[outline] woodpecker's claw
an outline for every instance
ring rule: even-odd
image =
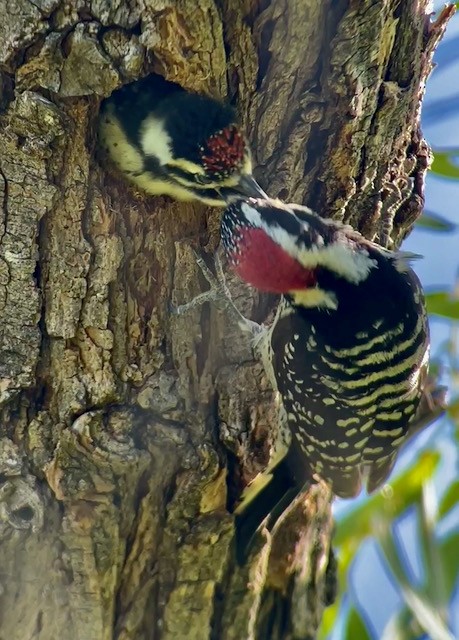
[[[391,235],[393,228],[393,222],[396,214],[405,204],[413,194],[414,182],[414,178],[408,178],[405,183],[400,187],[395,184],[387,184],[385,188],[385,196],[381,206],[380,217],[380,223],[379,244],[387,249],[392,243]]]
[[[415,417],[409,427],[408,434],[408,438],[411,438],[422,430],[428,426],[445,413],[447,405],[446,397],[447,395],[447,387],[436,384],[435,380],[428,380],[425,388]]]
[[[196,262],[200,268],[202,273],[210,286],[209,290],[198,295],[189,302],[178,306],[171,306],[171,313],[174,315],[182,315],[203,304],[211,301],[216,302],[225,295],[221,284],[208,267],[202,257],[194,249],[193,251],[195,256]]]
[[[225,283],[223,273],[220,262],[215,256],[215,264],[217,272],[217,276],[214,275],[205,262],[202,256],[193,250],[196,262],[205,278],[210,286],[209,290],[198,295],[189,302],[170,309],[174,315],[181,315],[207,302],[216,302],[223,301],[226,307],[231,299],[231,297]]]
[[[217,292],[213,290],[210,290],[198,295],[189,302],[178,306],[170,305],[170,310],[171,314],[176,316],[183,315],[187,313],[193,309],[207,302],[215,301],[217,297]]]
[[[214,258],[215,274],[209,269],[202,256],[193,250],[195,254],[196,261],[203,275],[209,284],[209,290],[198,295],[194,299],[187,303],[175,307],[171,307],[171,313],[175,315],[182,315],[199,306],[207,302],[214,302],[217,306],[220,304],[234,317],[241,329],[250,332],[254,338],[263,330],[259,324],[248,319],[239,311],[232,300],[230,291],[227,287],[222,265],[219,255],[216,253]]]

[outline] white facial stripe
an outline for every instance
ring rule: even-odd
[[[246,219],[256,227],[261,228],[266,231],[270,235],[272,235],[270,231],[271,227],[270,227],[264,223],[262,216],[258,210],[245,202],[242,202],[240,206],[242,211],[245,215]],[[294,216],[294,211],[286,205],[277,200],[273,200],[277,208],[283,209]],[[281,227],[279,231],[284,231]],[[303,224],[307,227],[306,223]]]
[[[331,244],[322,248],[314,248],[307,250],[298,249],[298,259],[303,266],[308,268],[310,267],[323,266],[344,277],[351,282],[356,284],[365,279],[368,275],[369,271],[377,266],[377,261],[369,257],[368,251],[361,249],[356,251],[346,238],[342,236],[342,242]]]
[[[102,115],[100,122],[99,134],[102,143],[105,147],[114,163],[124,172],[138,172],[142,170],[143,166],[143,159],[140,152],[128,139],[120,123],[113,111],[112,105],[108,105]]]
[[[146,156],[153,156],[157,158],[160,163],[164,165],[173,161],[173,157],[171,149],[171,139],[165,130],[163,121],[158,119],[154,116],[150,116],[144,120],[141,127],[140,138],[140,143],[142,150]]]
[[[167,163],[173,167],[178,167],[178,168],[191,174],[197,174],[204,175],[205,171],[203,167],[199,166],[199,165],[185,159],[180,158],[178,159],[171,160]]]
[[[244,174],[251,175],[253,170],[251,157],[250,152],[248,152],[246,147],[246,152],[244,156],[243,164],[241,173]]]
[[[377,262],[370,258],[366,250],[356,251],[344,235],[340,237],[341,242],[319,247],[302,248],[296,244],[296,239],[282,227],[278,225],[267,225],[258,210],[246,203],[241,203],[241,209],[248,221],[256,227],[262,229],[278,244],[284,248],[287,253],[297,260],[306,268],[314,268],[318,266],[323,266],[344,277],[351,282],[356,284],[365,279],[371,269],[377,266]],[[295,216],[294,210],[284,205],[281,208]],[[307,223],[299,220],[305,231],[308,227]]]

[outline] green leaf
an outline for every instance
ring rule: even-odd
[[[432,476],[440,460],[440,456],[437,452],[427,451],[421,454],[415,464],[402,472],[387,485],[387,489],[372,495],[360,505],[346,513],[337,523],[335,542],[337,546],[351,543],[353,549],[357,549],[363,539],[373,534],[373,523],[375,516],[381,516],[391,521],[420,499],[423,483]],[[339,561],[341,564],[341,548]]]
[[[453,423],[459,426],[459,397],[457,397],[449,403],[446,410],[447,410],[447,414],[449,418],[453,421]]]
[[[380,640],[418,640],[419,636],[422,635],[422,630],[408,607],[405,608],[393,615],[384,629]]]
[[[424,590],[428,600],[436,609],[446,611],[448,606],[449,595],[445,586],[445,578],[442,571],[442,565],[435,530],[438,519],[437,497],[433,482],[430,480],[424,484],[421,501],[417,504],[419,536],[422,556],[423,558],[425,571]]]
[[[453,508],[459,504],[459,480],[456,480],[450,485],[444,494],[441,500],[439,507],[439,516],[442,518],[446,516]]]
[[[450,292],[446,291],[437,291],[433,292],[425,293],[426,304],[428,313],[456,320],[459,320],[459,300],[452,297]]]
[[[429,230],[429,231],[448,232],[454,231],[456,228],[458,226],[435,213],[431,212],[424,211],[420,218],[416,221],[416,227]]]
[[[347,640],[371,640],[371,637],[363,620],[358,611],[354,607],[350,611],[346,621],[345,632],[344,638]]]
[[[411,610],[418,623],[427,633],[432,640],[455,640],[447,626],[447,613],[446,608],[438,606],[437,602],[432,600],[428,595],[417,589],[411,584],[402,563],[395,543],[390,525],[381,517],[375,524],[377,540],[382,550],[388,566],[397,582],[406,604]]]
[[[324,611],[318,633],[317,640],[326,640],[330,636],[332,632],[335,627],[338,616],[341,612],[340,613],[341,597],[339,600],[334,602],[331,606],[327,607]]]
[[[436,386],[440,377],[443,372],[443,364],[442,360],[432,354],[429,364],[429,378],[433,378],[432,379]],[[447,342],[443,342],[442,344],[445,350],[446,348]],[[438,350],[440,351],[440,346]]]
[[[452,179],[459,179],[459,166],[453,162],[453,157],[457,157],[459,154],[459,149],[449,149],[446,151],[442,151],[434,150],[434,158],[431,169],[434,173],[440,176]]]
[[[451,595],[459,579],[459,559],[458,555],[459,543],[459,531],[458,531],[441,540],[440,539],[439,547],[440,559],[441,559],[446,591]]]

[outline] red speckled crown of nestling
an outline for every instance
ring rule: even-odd
[[[246,150],[246,146],[244,138],[237,126],[233,124],[228,126],[212,135],[200,149],[201,153],[201,158],[207,172],[211,173],[216,176],[224,177],[230,174],[241,166],[243,162]]]

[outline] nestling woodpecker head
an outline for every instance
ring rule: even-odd
[[[221,225],[221,237],[230,265],[243,280],[262,291],[283,294],[295,304],[304,307],[321,307],[336,310],[339,301],[336,291],[343,292],[344,288],[355,287],[377,274],[384,276],[388,269],[402,272],[408,268],[404,260],[409,255],[389,251],[366,239],[351,227],[335,221],[322,218],[306,207],[294,204],[285,204],[277,200],[265,199],[252,199],[235,202],[225,210]]]
[[[232,107],[215,99],[186,92],[180,86],[165,80],[159,76],[148,76],[142,80],[123,87],[102,103],[100,118],[99,133],[101,143],[110,160],[132,181],[149,193],[169,195],[179,200],[199,200],[211,205],[223,206],[233,199],[244,197],[265,197],[266,195],[252,176],[252,160],[249,146]]]

